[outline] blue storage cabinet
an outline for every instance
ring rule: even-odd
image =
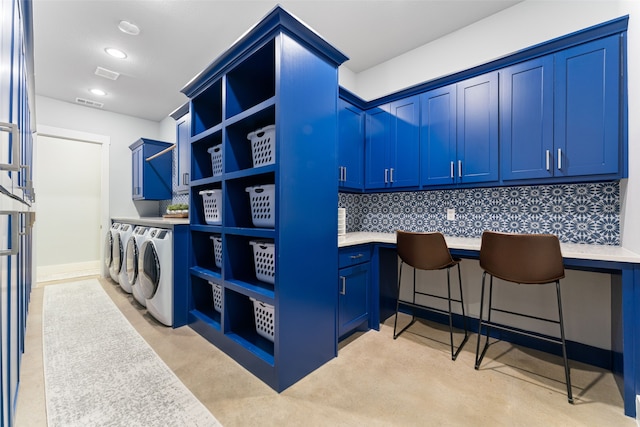
[[[620,135],[620,37],[615,35],[584,44],[501,70],[501,80],[502,172],[504,180],[598,176],[603,179],[620,177],[621,152]]]
[[[0,4],[0,113],[0,185],[13,196],[0,195],[0,306],[0,426],[14,426],[16,405],[21,375],[21,358],[24,351],[25,330],[29,299],[33,279],[32,264],[32,227],[34,218],[30,207],[34,196],[32,187],[33,155],[32,124],[29,93],[33,94],[33,48],[31,43],[32,23],[31,2],[15,0],[2,0]]]
[[[338,311],[338,336],[343,337],[354,330],[361,328],[368,329],[368,323],[370,319],[371,285],[371,269],[370,265],[371,253],[369,244],[351,247],[341,248],[339,252],[339,271],[338,292],[339,296]]]
[[[339,130],[338,153],[338,174],[339,190],[351,190],[362,191],[364,187],[364,156],[365,134],[365,114],[363,110],[343,99],[339,99]]]
[[[144,138],[141,138],[128,147],[132,150],[132,196],[133,200],[167,200],[172,198],[172,153],[166,153],[147,161],[148,158],[172,146],[172,144],[165,142]]]
[[[366,145],[365,186],[367,190],[417,187],[419,183],[419,170],[420,166],[419,153],[419,115],[420,109],[419,96],[415,95],[380,106],[367,111],[366,134]]]
[[[447,86],[429,91],[420,96],[421,112],[420,132],[421,180],[421,186],[448,185],[456,183],[455,166],[457,161],[456,118],[456,84]]]
[[[189,188],[191,165],[191,156],[190,135],[191,137],[189,107],[188,103],[169,114],[176,122],[176,141],[175,170],[173,174],[175,180],[173,183],[173,191],[176,193],[188,193]]]
[[[190,99],[192,164],[190,188],[190,226],[191,234],[190,303],[189,322],[191,327],[277,391],[281,391],[337,355],[336,318],[338,300],[334,283],[338,275],[337,228],[338,183],[336,179],[338,123],[338,66],[347,58],[281,8],[277,7],[182,90]],[[255,227],[248,187],[273,185],[273,199],[266,203],[264,214],[272,215],[273,227]],[[261,139],[272,141],[264,147],[274,161],[264,161],[265,152],[255,155],[248,135],[272,125],[276,126],[273,134],[266,133]],[[221,196],[215,210],[221,210],[222,222],[209,223],[211,200],[205,201],[200,191],[217,190]],[[254,261],[254,240],[271,244],[271,257],[267,267]],[[254,309],[254,300],[267,304],[272,309],[271,336],[258,326],[264,315]],[[210,148],[220,145],[222,172],[215,175]],[[221,245],[221,259],[216,263],[212,238],[217,238]],[[272,273],[271,283],[258,276],[266,269]]]

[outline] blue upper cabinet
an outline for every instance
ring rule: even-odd
[[[429,91],[421,95],[420,103],[421,107],[420,139],[421,149],[421,182],[422,186],[452,184],[456,182],[454,167],[457,159],[456,148],[456,84]]]
[[[176,118],[176,136],[177,152],[175,168],[175,174],[176,180],[174,184],[174,189],[176,193],[183,193],[189,191],[191,155],[190,128],[190,115],[188,111]]]
[[[132,200],[167,200],[172,198],[172,157],[171,153],[166,153],[152,159],[149,159],[172,145],[173,144],[142,138],[128,147],[132,150]]]
[[[338,107],[339,117],[338,162],[338,181],[340,190],[363,190],[364,172],[364,152],[365,130],[365,114],[363,110],[342,99],[339,99]]]
[[[554,137],[555,149],[554,170],[555,176],[574,176],[619,173],[620,143],[620,36],[614,35],[559,52],[555,56],[555,92]]]
[[[553,176],[552,157],[554,152],[553,139],[553,56],[547,56],[506,68],[500,71],[501,156],[501,171],[503,180],[546,178]]]
[[[454,166],[456,178],[461,184],[499,181],[498,167],[498,72],[493,72],[465,80],[457,84],[457,162]]]
[[[367,111],[366,136],[366,147],[365,188],[369,190],[416,187],[419,185],[419,113],[420,109],[419,96],[415,95]]]

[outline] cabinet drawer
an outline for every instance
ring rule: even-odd
[[[342,248],[339,251],[339,268],[349,267],[350,266],[359,264],[370,261],[371,256],[370,253],[370,248],[367,244],[363,246],[357,246]]]

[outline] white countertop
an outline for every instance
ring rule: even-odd
[[[173,228],[174,225],[189,225],[189,218],[175,218],[153,217],[141,217],[137,218],[129,217],[113,217],[112,221],[116,222],[155,227],[164,228]]]
[[[633,263],[640,263],[640,255],[625,248],[620,246],[596,245],[565,243],[561,243],[561,250],[564,258]],[[363,232],[353,232],[338,237],[338,246],[343,247],[361,244],[376,243],[383,243],[396,244],[396,238],[395,233]],[[444,236],[449,248],[454,249],[480,251],[481,238],[469,238],[449,236]]]

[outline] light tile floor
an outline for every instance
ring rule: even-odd
[[[492,344],[479,372],[473,369],[476,335],[472,336],[455,362],[450,360],[446,329],[418,322],[396,340],[392,338],[392,320],[381,326],[381,330],[356,334],[341,343],[338,356],[280,394],[275,392],[188,327],[173,329],[160,325],[129,295],[108,279],[100,279],[104,288],[131,323],[178,376],[224,426],[286,425],[323,426],[505,426],[636,426],[635,420],[624,416],[619,380],[611,372],[571,361],[575,405],[567,404],[561,358],[504,343]],[[17,413],[17,427],[46,426],[42,356],[41,317],[43,286],[39,285],[32,293]]]

